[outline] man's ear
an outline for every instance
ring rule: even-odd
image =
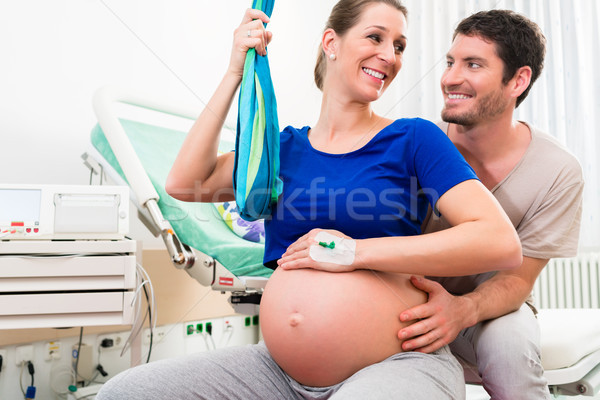
[[[523,66],[518,69],[514,76],[509,83],[513,97],[516,98],[518,97],[528,88],[531,81],[532,71],[529,66]]]
[[[331,54],[336,54],[338,37],[334,30],[329,28],[324,31],[322,38],[322,46],[323,50],[328,57]]]

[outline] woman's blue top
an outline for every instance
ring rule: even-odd
[[[396,120],[379,132],[362,148],[343,154],[329,154],[314,149],[310,143],[307,135],[309,127],[298,129],[288,126],[280,134],[280,177],[283,182],[283,191],[270,218],[265,219],[265,265],[272,268],[289,245],[314,228],[334,229],[356,239],[392,236],[407,236],[421,234],[421,226],[430,205],[435,208],[436,202],[447,190],[464,181],[477,178],[475,173],[445,134],[433,123],[419,118]]]

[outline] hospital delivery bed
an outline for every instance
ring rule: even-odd
[[[263,244],[247,239],[249,233],[260,231],[260,222],[248,223],[237,216],[230,204],[188,203],[177,201],[166,194],[164,186],[168,172],[187,133],[173,129],[119,117],[118,108],[123,104],[159,113],[195,120],[199,110],[190,111],[185,107],[166,104],[149,96],[123,91],[114,87],[104,87],[95,92],[93,104],[99,123],[92,131],[91,139],[93,146],[83,157],[86,165],[95,173],[106,173],[113,181],[130,187],[132,200],[138,208],[140,219],[155,236],[161,236],[176,268],[183,269],[198,282],[215,290],[231,293],[230,301],[238,313],[257,314],[261,294],[272,271],[262,265]],[[600,308],[583,310],[545,309],[540,311],[539,317],[542,334],[542,360],[552,392],[556,394],[592,396],[600,392]],[[220,151],[229,151],[235,147],[232,141],[222,140]]]

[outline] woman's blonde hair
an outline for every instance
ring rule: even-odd
[[[406,18],[408,15],[408,9],[398,0],[341,0],[333,7],[324,30],[331,29],[336,32],[337,35],[342,36],[357,23],[365,6],[371,3],[383,3],[391,6],[397,9],[403,13]],[[326,73],[326,58],[321,44],[319,48],[317,60],[314,71],[314,79],[318,88],[322,91],[324,77]]]

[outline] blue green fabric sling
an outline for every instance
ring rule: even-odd
[[[276,101],[267,56],[259,56],[254,49],[249,49],[246,56],[242,81],[240,90],[235,150],[236,150],[233,178],[236,202],[241,216],[246,220],[250,221],[263,218],[271,214],[271,208],[276,202],[282,190],[283,184],[279,177],[279,131]],[[262,10],[270,18],[275,0],[253,0],[252,8]]]

